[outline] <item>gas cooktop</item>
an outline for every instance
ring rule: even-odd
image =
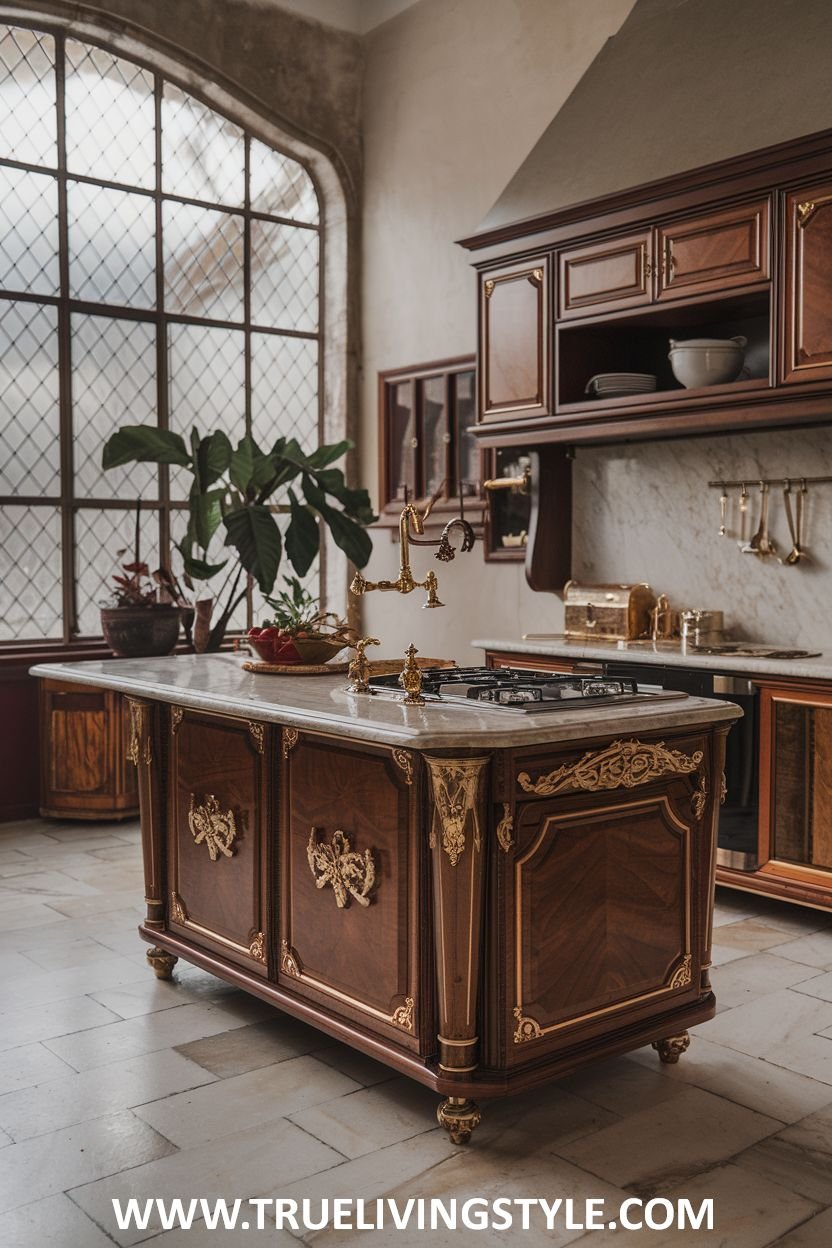
[[[641,688],[633,679],[530,672],[522,669],[471,668],[427,668],[422,671],[422,694],[428,701],[470,705],[475,701],[479,707],[510,712],[534,712],[585,709],[602,705],[616,705],[682,698],[685,694],[666,690]],[[371,677],[369,684],[377,692],[400,692],[397,674]]]

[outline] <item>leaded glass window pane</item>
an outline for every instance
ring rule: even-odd
[[[0,584],[4,588],[0,600],[0,642],[35,637],[60,639],[62,627],[61,558],[61,521],[59,509],[53,506],[29,507],[11,505],[0,508]]]
[[[163,191],[180,196],[234,207],[243,205],[245,188],[244,169],[244,130],[172,84],[165,83],[162,104]]]
[[[150,189],[155,186],[155,113],[153,73],[99,48],[69,40],[66,45],[66,130],[67,168],[73,173]]]
[[[316,231],[256,219],[251,222],[252,276],[251,309],[252,322],[261,326],[316,333],[318,325],[319,236]]]
[[[14,27],[0,27],[0,157],[28,164],[43,165],[54,168],[57,164],[57,119],[55,74],[54,70],[55,42],[53,36]]]
[[[258,212],[287,218],[309,224],[319,224],[319,208],[317,195],[310,175],[298,162],[272,149],[256,140],[252,140],[250,152],[250,193],[252,209]]]
[[[166,202],[164,206],[165,292],[166,308],[170,312],[227,321],[243,321],[243,220],[241,216],[174,202]]]
[[[196,325],[172,325],[169,330],[170,428],[189,439],[191,428],[196,425],[202,435],[221,427],[235,443],[245,432],[245,337],[242,331]],[[187,498],[192,477],[183,469],[171,468],[171,488],[173,498]]]
[[[154,305],[156,296],[155,205],[152,198],[86,183],[68,182],[68,201],[70,270],[70,289],[72,297],[91,302],[149,308]]]
[[[270,448],[280,435],[296,437],[305,451],[312,451],[319,442],[318,388],[318,341],[254,333],[252,337],[252,433],[256,441],[265,448]]]
[[[58,230],[58,205],[57,182],[54,176],[0,166],[0,287],[14,292],[55,295],[59,292]]]
[[[0,495],[58,495],[60,491],[59,394],[57,312],[54,307],[19,301],[0,301]]]
[[[104,471],[101,466],[102,447],[106,439],[124,424],[157,424],[156,383],[156,330],[153,324],[77,314],[72,317],[72,365],[75,495],[79,498],[158,498],[158,476],[156,466],[151,464],[134,464]]]
[[[100,609],[102,605],[111,605],[112,576],[120,573],[121,564],[133,562],[135,546],[135,511],[131,509],[78,509],[75,518],[75,549],[78,627],[81,636],[100,635]],[[147,563],[151,572],[159,567],[159,533],[157,512],[141,511],[139,548],[141,560]]]

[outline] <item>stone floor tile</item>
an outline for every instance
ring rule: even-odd
[[[98,1003],[85,996],[76,997],[40,1005],[35,1009],[31,1005],[18,1007],[0,1014],[0,1052],[33,1042],[62,1038],[67,1041],[76,1033],[113,1023],[116,1017]]]
[[[661,1064],[661,1074],[676,1083],[692,1084],[785,1123],[798,1121],[827,1100],[832,1104],[832,1089],[826,1090],[813,1079],[709,1041],[704,1027],[694,1038],[689,1049],[677,1064]],[[656,1053],[650,1048],[644,1048],[631,1056],[651,1069],[655,1065]]]
[[[322,1037],[320,1032],[297,1020],[272,1010],[273,1017],[259,1023],[218,1034],[177,1046],[177,1051],[223,1079],[310,1053],[321,1045]],[[325,1061],[325,1049],[320,1056],[320,1061]]]
[[[363,1086],[367,1087],[379,1084],[395,1078],[396,1073],[393,1068],[343,1044],[334,1043],[322,1048],[313,1047],[312,1055],[350,1077]],[[318,1032],[318,1044],[321,1038]]]
[[[156,1217],[147,1230],[119,1231],[115,1222],[112,1199],[171,1199],[178,1197],[186,1201],[193,1197],[222,1198],[264,1195],[276,1189],[281,1195],[299,1180],[309,1186],[310,1177],[328,1169],[342,1160],[339,1154],[284,1119],[241,1131],[145,1165],[137,1161],[131,1170],[77,1188],[71,1192],[72,1199],[120,1245],[130,1245],[157,1235],[161,1227]],[[217,1232],[217,1242],[222,1243],[222,1232]],[[251,1242],[257,1244],[257,1232]]]
[[[0,1216],[0,1242],[4,1248],[112,1248],[112,1242],[65,1194],[57,1194],[23,1205]]]
[[[128,891],[107,893],[103,894],[91,889],[89,896],[77,896],[51,901],[50,905],[58,914],[68,917],[98,916],[103,913],[119,912],[136,901],[136,891],[134,887]]]
[[[408,1079],[396,1078],[391,1081],[288,1113],[289,1119],[348,1158],[354,1158],[437,1128],[436,1111],[438,1100],[436,1093]]]
[[[766,1061],[804,1075],[819,1082],[819,1085],[832,1085],[832,1035],[809,1035],[796,1036],[781,1045],[776,1046],[767,1052]],[[818,1105],[824,1100],[824,1094],[819,1094]]]
[[[772,1238],[797,1225],[817,1211],[817,1205],[784,1187],[738,1165],[729,1164],[689,1179],[664,1194],[668,1199],[688,1199],[696,1212],[704,1199],[714,1199],[714,1230],[671,1227],[664,1231],[647,1229],[588,1232],[579,1242],[587,1248],[597,1244],[599,1248],[644,1248],[645,1243],[654,1248],[673,1248],[684,1243],[711,1248],[763,1248],[771,1243]],[[631,1211],[630,1218],[636,1220],[640,1214]]]
[[[825,930],[770,947],[769,952],[826,971],[832,971],[832,932]]]
[[[821,1206],[832,1205],[832,1167],[828,1153],[807,1148],[797,1140],[793,1143],[779,1136],[772,1136],[740,1154],[736,1160],[746,1169],[758,1172],[765,1179],[782,1185]]]
[[[790,959],[779,958],[767,952],[760,952],[733,963],[715,968],[712,973],[712,983],[719,1011],[741,1005],[775,991],[797,985],[820,975],[816,968],[810,968]]]
[[[735,948],[749,953],[762,951],[782,944],[784,936],[782,928],[771,926],[757,918],[751,918],[720,926],[716,934],[720,947]]]
[[[9,1011],[30,1008],[89,995],[99,990],[127,983],[135,979],[137,971],[136,964],[100,946],[98,960],[82,966],[72,966],[49,971],[33,966],[29,973],[3,984],[2,1009],[4,1014]]]
[[[827,1209],[803,1223],[772,1244],[770,1248],[828,1248],[832,1241],[832,1209]]]
[[[2,990],[2,986],[8,981],[36,972],[38,968],[34,962],[20,952],[11,952],[5,954],[0,960],[0,994]]]
[[[114,987],[92,992],[88,995],[122,1019],[129,1019],[186,1004],[192,1004],[206,999],[207,994],[195,992],[178,977],[176,981],[160,980],[150,973],[146,964],[141,978]]]
[[[4,905],[0,910],[0,933],[13,932],[19,939],[15,940],[15,944],[30,937],[33,930],[48,925],[59,925],[61,917],[59,913],[44,902],[34,902],[27,898],[22,900],[22,904],[13,907]]]
[[[146,1104],[213,1081],[216,1077],[169,1049],[79,1073],[69,1072],[34,1088],[23,1089],[0,1096],[0,1127],[18,1141],[39,1135],[97,1117]]]
[[[97,1119],[14,1144],[0,1151],[0,1213],[60,1192],[167,1156],[175,1151],[174,1146],[129,1111]]]
[[[40,870],[12,878],[0,879],[0,906],[6,897],[24,897],[36,900],[61,900],[75,897],[96,897],[96,889],[82,881],[74,880],[65,871]]]
[[[697,1034],[704,1034],[709,1040],[757,1057],[765,1056],[779,1046],[790,1043],[832,1025],[832,1004],[812,998],[789,989],[782,989],[720,1013],[716,1018],[694,1029]]]
[[[673,1098],[682,1090],[664,1078],[658,1056],[652,1050],[654,1061],[651,1068],[632,1060],[629,1056],[617,1057],[590,1065],[573,1075],[559,1081],[558,1086],[610,1111],[623,1118]]]
[[[141,1118],[181,1148],[190,1148],[233,1132],[242,1124],[252,1127],[260,1123],[267,1123],[357,1090],[359,1085],[338,1072],[308,1056],[302,1056],[226,1079],[146,1105],[135,1111]]]
[[[87,965],[107,958],[111,952],[97,941],[89,937],[79,937],[74,940],[68,940],[63,945],[35,946],[22,949],[27,959],[42,969],[50,971]],[[31,974],[31,965],[28,969]]]
[[[183,1044],[189,1041],[245,1025],[243,1021],[214,1004],[183,1004],[179,1007],[127,1020],[116,1019],[102,1026],[87,1022],[87,1029],[72,1035],[56,1033],[60,1038],[48,1041],[47,1047],[79,1071],[104,1065],[108,1063]],[[84,998],[88,1005],[110,1016],[109,1011],[89,998]]]
[[[576,1141],[557,1147],[558,1154],[616,1186],[646,1188],[653,1192],[678,1184],[682,1179],[718,1165],[762,1139],[777,1132],[781,1123],[697,1088],[685,1087],[677,1096]]]
[[[74,1073],[70,1066],[40,1043],[32,1043],[3,1051],[0,1055],[0,1095],[19,1089],[30,1087],[49,1080]]]
[[[743,959],[750,955],[752,951],[720,945],[716,942],[712,947],[711,955],[712,957],[712,966],[717,967],[733,961]],[[715,937],[718,937],[718,933],[715,933]]]
[[[832,971],[823,973],[817,973],[805,980],[799,982],[794,986],[796,991],[820,999],[832,1002]]]

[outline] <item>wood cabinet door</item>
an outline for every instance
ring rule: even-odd
[[[121,818],[137,812],[136,770],[127,761],[127,743],[129,735],[124,699],[117,693],[54,680],[40,680],[41,753],[41,813],[52,817]]]
[[[768,279],[770,272],[769,205],[766,200],[689,219],[661,224],[657,229],[656,264],[657,296],[660,300],[726,289]]]
[[[503,877],[500,931],[504,934],[504,1043],[509,1065],[523,1065],[548,1053],[582,1043],[613,1026],[622,1027],[700,996],[700,973],[707,948],[714,837],[713,804],[705,770],[708,744],[699,736],[654,744],[630,743],[641,750],[633,763],[621,753],[622,743],[586,753],[579,750],[541,756],[518,769],[513,844],[497,866]],[[683,769],[685,774],[664,776],[664,767]]]
[[[549,262],[546,256],[526,264],[507,266],[481,274],[480,297],[480,413],[483,420],[503,419],[512,415],[534,416],[550,414],[549,385],[550,367]]]
[[[279,978],[281,986],[407,1048],[417,1050],[434,1005],[418,992],[419,945],[428,926],[421,912],[419,849],[421,842],[415,824],[414,757],[407,751],[349,745],[347,739],[284,732],[284,756],[280,877],[281,908]]]
[[[244,720],[173,708],[171,712],[168,814],[167,924],[173,932],[266,976],[269,932],[266,916],[266,770],[264,763],[270,729]]]
[[[612,310],[649,304],[652,298],[653,240],[651,231],[645,230],[635,234],[563,251],[559,255],[558,315],[561,320]]]
[[[832,182],[787,194],[785,198],[785,268],[783,286],[783,343],[782,382],[787,383],[810,381],[828,381],[832,376]]]

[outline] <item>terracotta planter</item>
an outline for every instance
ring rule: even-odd
[[[173,652],[178,639],[180,627],[180,608],[171,604],[154,604],[149,606],[101,608],[101,620],[104,639],[118,657],[145,657],[167,655]]]

